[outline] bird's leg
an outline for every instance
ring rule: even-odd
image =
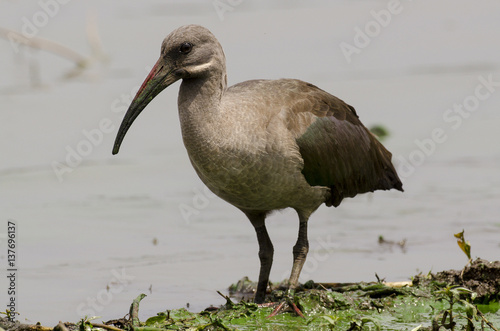
[[[259,256],[261,265],[257,289],[254,300],[255,303],[264,303],[266,291],[269,281],[269,276],[273,260],[274,249],[265,226],[265,221],[266,213],[246,213],[248,217],[255,229],[259,245]]]
[[[296,287],[298,283],[299,276],[305,262],[308,253],[309,247],[308,239],[307,234],[307,228],[308,218],[299,213],[299,230],[297,242],[293,248],[293,255],[294,259],[291,274],[289,280],[289,285],[292,289]]]
[[[255,303],[263,303],[265,299],[266,292],[269,281],[269,277],[272,265],[274,249],[266,229],[265,224],[260,227],[255,227],[259,244],[259,257],[261,265],[260,270],[257,291],[254,299]]]
[[[307,235],[307,228],[308,216],[305,216],[303,212],[298,212],[299,216],[299,230],[297,242],[293,248],[293,254],[294,260],[291,273],[289,280],[289,288],[294,289],[298,284],[298,279],[303,266],[305,262],[309,247]],[[284,303],[288,303],[288,304],[293,310],[297,315],[304,318],[304,316],[293,300],[289,295],[286,300],[280,303],[268,317],[276,316],[279,312],[283,310]]]

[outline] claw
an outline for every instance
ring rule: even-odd
[[[285,303],[286,304],[288,304],[288,306],[292,307],[293,311],[299,316],[303,318],[306,318],[297,306],[292,300],[288,299],[288,300],[281,301],[278,305],[269,316],[266,317],[269,318],[270,318],[275,316],[285,309],[286,309]],[[271,306],[271,304],[267,305],[270,306]],[[271,303],[274,304],[276,303]]]
[[[283,311],[283,306],[285,305],[286,301],[283,301],[279,303],[279,304],[267,318],[270,318],[276,316],[282,309]]]
[[[299,316],[303,318],[305,318],[305,317],[295,303],[291,302],[291,305],[295,313]]]

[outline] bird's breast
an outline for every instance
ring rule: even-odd
[[[255,209],[270,210],[288,207],[291,191],[298,186],[297,181],[304,181],[300,169],[301,159],[292,153],[288,153],[280,149],[278,145],[274,145],[263,132],[247,132],[242,129],[207,137],[202,135],[195,142],[191,138],[183,139],[191,162],[198,175],[208,188],[221,198],[241,209]]]
[[[269,112],[256,113],[255,107],[247,107],[243,110],[229,107],[197,109],[192,106],[180,108],[181,127],[183,138],[190,160],[198,175],[208,188],[221,198],[241,209],[267,211],[311,204],[317,206],[319,201],[324,198],[324,188],[316,192],[311,192],[312,187],[306,181],[302,173],[303,161],[294,137],[287,128],[283,119]]]

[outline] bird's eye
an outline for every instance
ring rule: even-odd
[[[180,45],[179,52],[185,54],[189,53],[192,49],[193,45],[191,43],[187,42],[186,42]]]

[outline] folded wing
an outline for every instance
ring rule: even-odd
[[[392,155],[361,122],[353,108],[341,100],[311,84],[291,79],[290,84],[294,85],[294,99],[298,101],[289,109],[287,119],[288,128],[295,136],[300,153],[304,161],[302,172],[309,184],[313,186],[327,186],[331,188],[332,195],[331,200],[325,203],[337,207],[345,197],[353,197],[358,194],[378,190],[396,189],[402,191],[402,184],[391,161]]]

